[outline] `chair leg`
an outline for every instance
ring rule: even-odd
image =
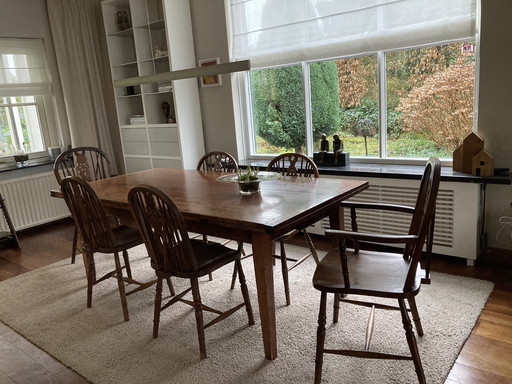
[[[166,278],[167,283],[170,291],[171,296],[175,296],[176,295],[172,282],[170,278]]]
[[[418,311],[414,296],[408,299],[409,305],[412,315],[413,320],[415,325],[418,336],[423,336],[424,334],[422,327],[421,320]]]
[[[125,267],[126,269],[127,275],[131,280],[132,276],[131,269],[128,254],[128,253],[126,250],[122,252]]]
[[[321,380],[323,360],[323,355],[325,340],[326,311],[327,293],[325,292],[321,292],[320,308],[319,313],[318,319],[317,338],[316,355],[315,362],[315,373],[314,384],[320,384]]]
[[[288,269],[284,241],[280,240],[280,252],[281,266],[284,286],[286,302],[286,305],[289,306],[290,304],[289,280],[288,275]]]
[[[74,227],[74,231],[72,244],[72,248],[71,263],[74,264],[76,259],[76,250],[78,239],[78,231],[76,225]]]
[[[400,310],[402,317],[403,326],[405,330],[407,340],[411,354],[413,360],[419,383],[422,384],[426,384],[426,380],[422,366],[420,355],[417,346],[416,340],[413,329],[412,324],[409,317],[406,305],[404,299],[398,299]]]
[[[200,350],[200,359],[204,359],[208,356],[206,354],[205,337],[204,328],[202,307],[200,294],[199,289],[198,278],[191,278],[191,283],[194,305],[196,320],[197,331]]]
[[[155,298],[154,309],[153,332],[153,338],[157,338],[158,336],[159,325],[161,309],[162,293],[162,278],[159,276],[157,279]]]
[[[92,305],[92,298],[93,286],[95,282],[93,267],[93,257],[91,253],[87,252],[83,252],[84,265],[85,265],[87,280],[87,308],[90,308]]]
[[[316,251],[316,249],[310,236],[306,230],[303,230],[301,231],[303,234],[309,249],[317,265],[318,263],[319,265],[319,260],[318,255]]]
[[[254,325],[255,323],[251,304],[248,289],[246,283],[245,275],[242,268],[241,261],[236,259],[235,263],[235,267],[238,271],[239,280],[244,301],[248,317],[249,323],[250,325]]]
[[[122,269],[118,252],[115,252],[114,255],[115,259],[116,269],[115,277],[117,278],[119,291],[120,295],[123,312],[124,318],[125,321],[129,321],[129,316],[126,296],[125,287],[123,279]]]
[[[338,323],[339,317],[340,300],[341,296],[340,294],[334,294],[333,316],[333,323]]]
[[[233,290],[236,282],[237,274],[237,268],[235,264],[232,275],[232,279],[230,289]]]

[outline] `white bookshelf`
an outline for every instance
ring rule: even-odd
[[[197,78],[174,81],[169,85],[171,89],[163,89],[161,84],[147,84],[131,87],[114,88],[125,166],[127,172],[160,167],[195,169],[198,160],[204,153],[204,143],[200,111]],[[195,67],[196,62],[194,53],[189,0],[103,0],[102,5],[103,15],[113,81],[131,77],[135,77]],[[167,122],[162,110],[162,102],[170,103],[170,115],[176,122]],[[119,15],[124,21],[118,22]]]

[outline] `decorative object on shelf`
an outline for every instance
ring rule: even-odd
[[[218,86],[222,85],[222,81],[221,76],[220,74],[212,74],[214,75],[202,76],[201,79],[201,86],[203,87],[207,87]],[[218,58],[211,58],[213,59],[209,59],[199,60],[199,67],[204,67],[216,65],[220,64],[220,59]]]
[[[163,93],[168,92],[172,92],[173,88],[172,82],[170,81],[166,81],[168,82],[158,82],[157,84],[158,88],[158,92]]]
[[[132,28],[131,27],[131,26],[128,15],[127,11],[123,11],[123,22],[124,30]]]
[[[163,103],[162,101],[162,110],[165,118],[165,122],[173,124],[177,122],[176,121],[171,115],[170,105],[168,102],[164,101]]]
[[[25,154],[24,151],[17,151],[15,155],[13,155],[13,157],[15,161],[18,168],[19,168],[23,167],[27,165],[26,162],[27,162],[29,157],[28,154]]]
[[[326,134],[322,134],[321,138],[322,136],[320,147],[320,155],[319,164],[323,164],[324,160],[323,162],[326,153],[329,152],[329,143],[326,137],[327,137]]]
[[[322,134],[322,138],[320,146],[320,151],[313,154],[313,161],[317,166],[324,165],[338,166],[341,167],[349,165],[350,161],[349,157],[349,153],[343,152],[344,146],[342,141],[339,137],[339,135],[333,135],[333,152],[329,152],[329,143],[327,139],[325,134]]]
[[[131,28],[131,26],[128,15],[127,11],[123,11],[119,10],[116,14],[116,21],[117,27],[119,31],[123,31]]]
[[[158,45],[155,45],[154,48],[154,57],[157,58],[164,57],[168,56],[168,52],[169,51],[160,49]]]
[[[485,141],[473,131],[465,138],[460,146],[454,150],[452,167],[454,171],[470,174],[474,176],[494,176],[494,159],[484,148]]]
[[[280,178],[282,176],[276,172],[259,171],[257,167],[252,168],[248,165],[246,170],[241,169],[235,174],[226,175],[218,177],[217,181],[228,183],[237,183],[239,187],[239,191],[241,195],[245,196],[254,194],[260,192],[260,183],[264,181],[276,179]]]
[[[137,115],[133,115],[130,119],[130,124],[133,125],[141,124],[145,124],[145,117],[144,115],[140,115],[136,114]]]
[[[484,148],[472,158],[472,172],[471,172],[473,176],[494,176],[494,159]]]
[[[116,15],[116,19],[117,25],[119,31],[123,31],[125,29],[123,20],[123,16],[122,11],[118,11]]]

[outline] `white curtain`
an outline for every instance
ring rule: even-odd
[[[117,132],[117,121],[109,70],[107,65],[108,55],[103,34],[103,25],[99,0],[47,0],[47,6],[51,28],[63,90],[69,122],[72,146],[97,146],[107,153],[116,169],[116,165],[109,127],[114,127]]]
[[[231,46],[232,59],[250,59],[253,66],[257,67],[360,54],[384,50],[404,48],[461,39],[474,38],[476,31],[477,0],[268,0],[227,0],[231,27]]]

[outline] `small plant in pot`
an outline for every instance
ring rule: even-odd
[[[249,195],[258,192],[260,189],[260,180],[258,174],[258,167],[252,168],[249,164],[246,170],[239,169],[238,174],[238,181],[240,193],[244,195]]]

